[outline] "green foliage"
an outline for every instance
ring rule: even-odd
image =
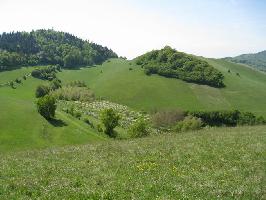
[[[55,114],[56,107],[56,103],[55,99],[51,96],[47,95],[46,96],[39,98],[37,102],[37,109],[38,111],[45,119],[50,120],[54,118]]]
[[[0,71],[12,69],[19,66],[47,65],[48,64],[64,66],[68,68],[75,68],[84,65],[88,65],[99,64],[110,58],[117,57],[117,55],[111,50],[106,47],[80,39],[68,33],[53,31],[55,30],[37,30],[29,33],[25,32],[20,32],[4,33],[0,35]]]
[[[196,83],[209,85],[215,87],[223,87],[225,86],[223,82],[224,77],[223,74],[206,62],[195,57],[175,50],[168,46],[163,49],[159,50],[154,50],[136,58],[136,64],[144,66],[144,71],[146,75],[157,74],[167,77],[172,78],[177,78],[188,82],[192,82]]]
[[[185,113],[183,111],[179,110],[162,110],[164,111],[159,111],[152,115],[152,121],[154,126],[157,127],[170,127],[177,123],[179,121],[183,120],[185,116]]]
[[[93,100],[94,100],[95,95],[94,94],[91,90],[86,87],[70,86],[65,86],[63,87],[51,92],[51,96],[52,94],[55,98],[59,100],[74,101],[90,102]]]
[[[66,85],[68,86],[75,87],[73,86],[80,87],[87,87],[86,83],[84,82],[86,81],[74,80],[76,81],[72,81]]]
[[[53,91],[58,89],[62,87],[61,80],[60,80],[56,78],[55,79],[54,78],[50,84],[51,91],[52,89]]]
[[[56,66],[47,66],[45,67],[39,68],[32,71],[31,74],[33,77],[38,78],[44,80],[50,80],[50,81],[56,78],[57,68]]]
[[[201,118],[205,125],[214,126],[228,126],[247,125],[253,125],[264,124],[265,122],[264,118],[262,116],[257,118],[253,113],[249,112],[241,112],[237,110],[232,110],[234,111],[199,111],[189,112],[189,114],[196,117]]]
[[[200,118],[190,116],[186,116],[184,120],[178,122],[174,128],[175,131],[179,132],[192,131],[199,130],[202,126],[203,124]]]
[[[106,109],[102,111],[100,118],[102,122],[105,127],[105,133],[111,137],[115,137],[115,134],[114,129],[117,125],[118,127],[120,116],[112,109]]]
[[[36,98],[44,97],[45,95],[49,94],[50,91],[50,87],[45,85],[39,85],[36,89],[35,94]]]
[[[141,119],[138,119],[135,123],[130,126],[129,130],[129,134],[132,138],[136,138],[148,136],[149,134],[149,128],[148,124],[145,120]]]

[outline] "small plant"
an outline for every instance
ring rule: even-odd
[[[129,71],[133,70],[130,66]]]
[[[46,96],[39,98],[37,102],[37,107],[38,111],[45,119],[49,120],[54,118],[55,114],[56,106],[56,102],[54,98],[52,96],[46,95]]]
[[[114,129],[117,125],[118,127],[120,116],[112,109],[105,109],[107,110],[103,110],[101,114],[100,118],[102,122],[105,127],[105,128],[104,132],[111,137],[115,137],[115,134]]]
[[[175,131],[180,132],[190,131],[199,130],[202,126],[203,124],[200,118],[192,117],[193,116],[188,116],[182,121],[178,122],[176,126],[175,127]]]
[[[25,76],[24,74],[23,79],[26,80],[27,78],[26,74]]]
[[[129,129],[129,135],[133,138],[135,138],[144,137],[149,135],[149,130],[148,123],[143,120],[144,119],[140,119],[132,125]]]

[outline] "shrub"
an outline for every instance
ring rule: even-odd
[[[134,69],[130,67],[129,70],[130,71],[132,71]]]
[[[129,129],[129,135],[133,138],[144,137],[149,135],[149,128],[147,122],[146,122],[142,119],[140,119],[132,125],[131,126]]]
[[[44,85],[41,85],[37,86],[35,93],[36,98],[39,98],[44,96],[48,94],[49,94],[50,90],[50,88],[48,86]]]
[[[23,79],[26,80],[27,78],[26,74],[25,76],[24,74]]]
[[[51,90],[56,90],[62,87],[61,82],[60,80],[56,78],[57,79],[52,80],[51,84],[50,85]]]
[[[52,80],[56,78],[57,67],[55,66],[46,66],[48,67],[43,67],[39,69],[36,69],[31,72],[31,75],[36,78],[38,78],[44,80]]]
[[[156,113],[152,115],[152,121],[154,126],[157,127],[169,127],[175,124],[179,121],[184,119],[185,115],[185,113],[183,111],[179,110],[172,110],[168,111],[162,111],[156,112]]]
[[[54,98],[52,96],[46,95],[46,96],[39,98],[37,102],[37,107],[38,111],[45,119],[49,120],[54,118],[55,114],[56,106],[56,102]]]
[[[202,127],[203,123],[202,123],[201,119],[197,118],[198,117],[187,116],[184,120],[177,123],[175,127],[175,131],[179,132],[183,132],[188,131],[198,130]]]
[[[16,83],[20,84],[22,81],[20,79],[16,78],[15,81]]]
[[[105,131],[104,132],[111,137],[115,137],[114,129],[117,125],[118,127],[120,116],[112,109],[106,109],[102,111],[100,118],[102,122],[105,127]]]
[[[103,128],[102,128],[101,124],[97,124],[97,131],[99,132],[103,132]]]
[[[232,110],[234,111],[205,111],[189,112],[189,114],[196,117],[201,118],[204,124],[204,125],[215,126],[231,126],[244,125],[248,125],[263,124],[264,119],[263,117],[259,117],[257,118],[253,113],[247,112],[241,112],[237,110]]]
[[[74,101],[90,102],[90,101],[94,100],[95,95],[94,94],[91,90],[85,87],[69,86],[65,86],[67,87],[63,87],[51,92],[51,93],[55,98],[59,100]]]
[[[87,87],[86,83],[83,81],[76,80],[78,81],[73,81],[67,84],[67,86],[76,87]]]

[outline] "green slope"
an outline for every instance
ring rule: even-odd
[[[265,156],[266,136],[265,127],[259,126],[257,127],[244,127],[211,129],[194,132],[169,135],[171,134],[132,140],[102,142],[97,144],[89,145],[81,145],[64,148],[55,148],[46,150],[14,153],[0,156],[0,199],[102,199],[224,199],[265,199]]]
[[[165,78],[157,75],[146,76],[140,67],[133,64],[131,62],[119,59],[113,59],[109,62],[106,62],[101,66],[79,69],[81,70],[65,70],[57,75],[65,83],[74,80],[84,80],[95,93],[97,97],[101,97],[117,103],[123,104],[138,110],[144,110],[149,111],[155,109],[178,108],[186,110],[207,110],[230,109],[239,109],[243,111],[251,111],[257,114],[266,117],[266,75],[246,67],[221,60],[208,59],[208,62],[221,71],[225,76],[225,88],[219,89],[207,86],[189,83],[176,79]],[[57,119],[62,121],[55,126],[49,123],[38,114],[36,110],[34,94],[36,86],[43,81],[30,77],[15,89],[8,87],[0,87],[0,151],[5,151],[34,148],[40,148],[54,146],[74,144],[81,144],[104,139],[105,137],[96,133],[84,123],[65,114],[57,112]],[[34,68],[23,68],[18,70],[3,72],[0,73],[0,84],[22,76],[30,72]],[[229,68],[232,73],[227,73]],[[240,77],[235,74],[240,73]]]
[[[45,147],[62,145],[86,143],[89,141],[101,140],[105,138],[97,134],[83,123],[62,113],[57,112],[56,116],[59,121],[54,125],[49,123],[37,113],[34,94],[36,86],[42,82],[42,81],[30,77],[15,89],[11,89],[10,87],[0,87],[0,151],[19,150],[24,149]],[[20,76],[24,75],[25,72],[32,70],[32,68],[24,69],[0,73],[0,82],[12,80]]]
[[[254,68],[259,70],[266,71],[266,51],[261,51],[261,52],[250,54],[244,54],[234,57],[225,58],[225,59],[236,63],[240,63],[248,65]]]
[[[238,64],[231,63],[223,60],[207,59],[207,61],[224,74],[226,87],[221,89],[190,83],[175,79],[166,78],[156,75],[149,76],[145,75],[140,67],[132,64],[128,61],[118,59],[114,59],[110,62],[106,62],[101,66],[90,68],[84,68],[80,70],[64,70],[59,76],[63,81],[80,80],[84,80],[94,91],[98,97],[103,97],[109,100],[130,106],[130,107],[142,110],[162,109],[171,108],[180,108],[186,110],[208,110],[231,109],[239,109],[245,111],[251,111],[259,115],[266,116],[266,75],[257,71],[251,69]],[[227,73],[229,68],[232,73]],[[236,76],[237,72],[241,76]],[[134,70],[129,70],[130,67]]]

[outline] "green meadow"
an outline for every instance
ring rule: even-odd
[[[176,134],[168,134],[138,139],[124,140],[111,140],[84,145],[79,145],[41,150],[24,151],[15,153],[8,153],[1,155],[0,166],[0,199],[103,199],[223,199],[265,199],[265,174],[266,130],[263,126],[252,127],[220,128],[203,129],[197,132],[191,132]]]

